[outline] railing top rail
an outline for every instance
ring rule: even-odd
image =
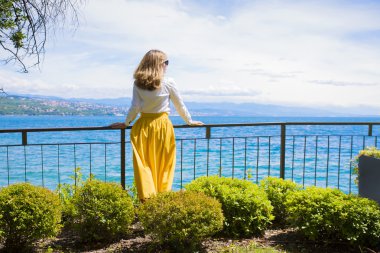
[[[207,124],[200,126],[178,125],[174,125],[174,128],[203,128],[226,127],[238,127],[259,126],[279,126],[286,125],[284,126],[297,125],[369,125],[367,126],[374,125],[380,125],[380,122],[261,122],[259,123],[240,123],[218,124]],[[108,126],[104,126],[102,127],[75,127],[53,128],[38,128],[16,129],[0,129],[0,133],[12,133],[33,132],[43,132],[66,131],[85,131],[108,130],[118,130],[120,129],[115,129]],[[131,129],[131,126],[130,126],[125,129]]]
[[[29,132],[43,132],[62,131],[84,131],[103,130],[111,130],[113,129],[107,126],[105,127],[74,127],[54,128],[37,128],[17,129],[0,129],[0,133],[10,133]]]

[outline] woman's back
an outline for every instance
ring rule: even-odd
[[[152,91],[144,89],[138,88],[140,87],[135,86],[137,93],[140,98],[140,108],[141,112],[146,113],[153,113],[170,112],[170,97],[172,86],[170,80],[165,78],[162,82],[160,87]]]

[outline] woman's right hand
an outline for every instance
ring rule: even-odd
[[[200,126],[204,125],[204,123],[200,121],[191,121],[189,125],[192,126]]]
[[[114,123],[109,126],[112,128],[118,129],[122,129],[126,128],[126,127],[125,123],[121,122],[116,122],[118,123]]]

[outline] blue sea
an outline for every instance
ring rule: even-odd
[[[0,186],[24,181],[54,189],[61,183],[73,183],[74,168],[80,167],[84,178],[92,174],[101,180],[120,182],[120,130],[100,130],[98,131],[76,131],[32,132],[28,133],[28,145],[22,146],[22,133],[0,133]],[[211,138],[206,138],[206,128],[176,128],[177,148],[177,162],[173,189],[179,189],[192,180],[202,175],[217,175],[247,179],[256,182],[267,176],[279,176],[281,130],[280,126],[247,126],[243,127],[211,127]],[[288,125],[286,129],[285,178],[290,179],[304,186],[313,185],[338,188],[346,192],[358,192],[352,174],[352,162],[357,153],[366,146],[380,146],[380,125],[373,125],[372,136],[368,136],[368,126],[356,125]],[[105,116],[0,116],[0,130],[9,129],[56,128],[75,127],[89,127],[106,126],[112,123],[123,121],[125,117]],[[380,117],[233,117],[199,116],[193,118],[208,124],[254,123],[275,122],[380,122]],[[127,142],[126,155],[126,183],[131,186],[133,180],[132,155],[130,146]],[[171,116],[174,125],[184,125],[181,117]],[[129,129],[126,134],[128,142]]]

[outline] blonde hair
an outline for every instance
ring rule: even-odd
[[[134,73],[135,85],[142,89],[149,90],[154,90],[160,87],[163,78],[164,72],[164,66],[163,62],[168,59],[167,58],[166,54],[159,50],[150,50],[143,57]]]

